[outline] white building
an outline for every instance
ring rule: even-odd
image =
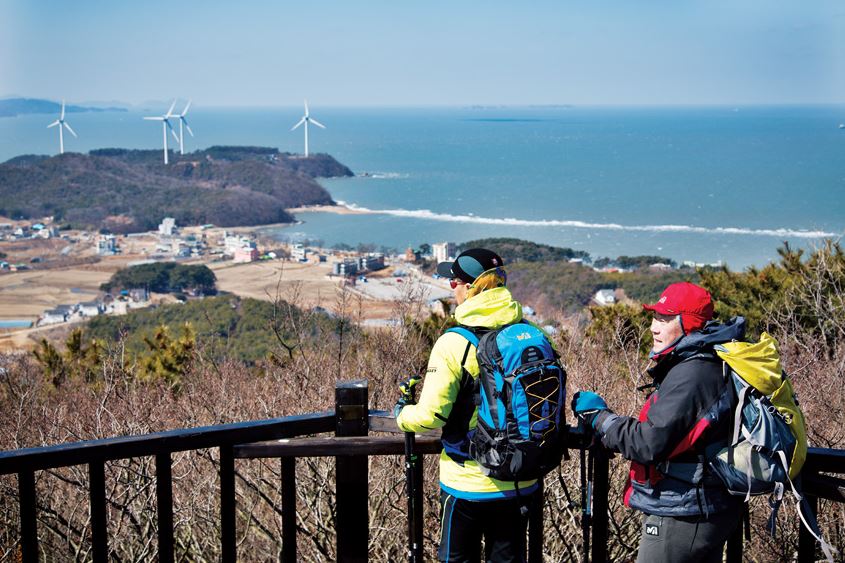
[[[46,310],[38,321],[36,326],[42,326],[63,323],[67,321],[67,315],[64,311],[53,309],[49,310]]]
[[[436,263],[448,261],[454,258],[456,251],[456,247],[455,243],[449,242],[442,242],[432,244],[432,253]]]
[[[116,254],[118,249],[117,241],[114,235],[108,234],[99,236],[97,242],[97,254],[101,256],[108,256]]]
[[[169,237],[173,235],[176,229],[175,218],[169,217],[165,217],[159,226],[158,231],[160,235]]]
[[[59,305],[53,309],[46,310],[38,321],[37,326],[57,324],[66,322],[73,312],[74,307],[70,305]]]
[[[225,235],[223,241],[224,250],[223,253],[230,256],[234,255],[237,250],[246,248],[251,249],[256,247],[255,242],[248,237],[235,235]]]
[[[91,317],[100,315],[104,309],[103,305],[98,301],[91,301],[89,302],[82,302],[77,305],[77,311],[80,316],[85,317]]]
[[[603,306],[615,304],[617,300],[616,301],[615,291],[611,289],[603,289],[596,292],[594,299],[599,305]]]
[[[656,263],[649,265],[649,269],[653,271],[668,271],[674,269],[671,265],[663,263]]]
[[[308,250],[301,244],[297,243],[292,246],[291,251],[291,261],[305,262],[307,260]]]

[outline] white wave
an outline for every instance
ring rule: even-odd
[[[598,230],[645,232],[663,232],[707,234],[749,235],[788,238],[797,238],[816,239],[832,237],[841,237],[843,233],[836,233],[818,230],[810,230],[781,228],[771,229],[757,229],[738,227],[702,227],[687,225],[623,225],[615,223],[596,223],[574,220],[531,220],[512,218],[492,218],[473,215],[453,215],[433,212],[426,209],[415,210],[397,209],[372,209],[341,201],[338,204],[354,211],[360,212],[447,222],[529,227],[563,227]]]
[[[358,175],[362,177],[374,179],[405,179],[409,177],[409,174],[405,173],[393,172],[365,172]]]

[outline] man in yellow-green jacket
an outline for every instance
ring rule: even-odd
[[[526,501],[517,497],[531,495],[538,487],[536,480],[518,482],[502,481],[489,477],[469,455],[467,433],[476,426],[477,417],[473,384],[479,374],[475,346],[457,332],[447,332],[436,341],[431,352],[418,404],[406,404],[400,400],[395,409],[398,427],[405,432],[420,432],[441,428],[443,448],[440,458],[441,516],[441,538],[438,557],[441,562],[479,561],[482,536],[485,541],[485,561],[525,561],[525,536],[527,520],[520,507]],[[454,262],[443,262],[438,265],[438,274],[449,279],[457,305],[454,316],[459,324],[476,329],[496,329],[522,320],[522,308],[506,287],[506,275],[501,258],[492,251],[476,248],[461,253]]]

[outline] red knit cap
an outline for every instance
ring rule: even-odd
[[[707,290],[690,282],[681,282],[669,285],[663,292],[656,303],[643,305],[644,309],[667,315],[680,315],[683,329],[685,334],[699,330],[704,327],[707,322],[712,319],[714,310],[711,296]]]

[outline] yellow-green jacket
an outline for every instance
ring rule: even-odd
[[[466,357],[463,366],[472,378],[477,378],[479,374],[475,347],[459,334],[447,331],[433,345],[418,404],[402,408],[396,421],[402,431],[421,432],[445,427],[447,420],[451,426],[457,421],[449,416],[459,409],[456,405],[463,375],[462,360]],[[440,457],[440,481],[442,489],[455,497],[476,500],[491,500],[516,495],[515,482],[496,480],[485,475],[476,462],[448,452],[444,448]],[[467,300],[456,308],[455,317],[459,324],[470,327],[481,327],[494,329],[522,320],[522,308],[507,288],[501,287],[485,291]],[[519,482],[519,494],[530,493],[537,487],[536,480]],[[475,429],[477,412],[473,406],[471,415],[455,412],[455,417],[470,417],[468,429]]]

